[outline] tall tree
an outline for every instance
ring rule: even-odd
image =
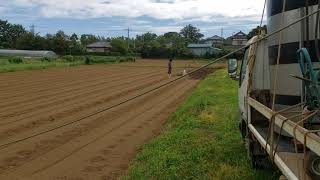
[[[204,37],[204,35],[200,33],[200,29],[199,29],[195,27],[190,24],[186,26],[182,29],[181,29],[180,33],[190,44],[190,42],[195,43],[199,42],[202,37]]]
[[[53,41],[53,45],[52,50],[57,53],[60,54],[69,54],[70,52],[70,41],[68,40],[68,36],[62,31],[61,30],[59,31],[54,35],[52,39]]]
[[[120,52],[122,54],[126,54],[127,52],[127,40],[123,37],[118,37],[116,38],[112,38],[111,41],[112,51],[116,52]]]
[[[82,35],[81,35],[80,39],[81,43],[85,46],[87,45],[98,41],[102,39],[98,39],[100,38],[90,34],[84,34]]]
[[[22,25],[11,24],[6,21],[4,21],[0,20],[0,46],[2,46],[6,48],[15,48],[17,39],[21,36],[27,32],[23,27]]]

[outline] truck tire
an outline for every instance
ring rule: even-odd
[[[308,151],[307,158],[307,168],[309,176],[313,179],[316,180],[320,179],[320,157],[316,154],[315,153],[310,151],[309,153]]]
[[[270,162],[267,154],[262,149],[261,145],[253,139],[253,135],[249,132],[249,133],[246,138],[246,140],[247,152],[251,167],[255,169],[268,169],[272,168],[272,164]]]

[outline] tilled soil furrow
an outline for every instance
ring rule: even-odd
[[[50,151],[46,150],[42,151],[47,153],[54,150],[53,146],[50,145],[54,145],[61,144],[59,146],[63,145],[70,146],[74,148],[77,143],[81,145],[85,142],[84,139],[87,133],[92,132],[87,141],[89,140],[89,145],[92,140],[92,136],[96,137],[100,133],[101,138],[106,135],[106,129],[110,129],[107,134],[121,127],[127,123],[141,118],[138,118],[144,114],[148,114],[148,110],[149,111],[153,109],[154,112],[155,109],[151,107],[158,105],[156,104],[161,104],[162,101],[170,101],[170,97],[174,96],[178,92],[183,93],[186,87],[192,87],[192,84],[178,83],[180,84],[170,90],[164,89],[152,95],[159,95],[158,97],[154,97],[151,101],[145,101],[146,99],[150,99],[150,96],[142,99],[136,102],[128,104],[127,106],[115,111],[111,114],[107,114],[93,118],[93,122],[86,122],[81,126],[77,128],[71,128],[71,130],[63,132],[62,136],[60,135],[55,136],[55,139],[63,138],[59,144],[57,140],[47,140],[46,143],[50,147]],[[111,115],[119,112],[124,109],[129,109],[127,108],[131,106],[130,110],[117,117]],[[81,137],[84,140],[78,141],[70,142],[73,138]],[[38,146],[32,152],[41,150],[45,149]],[[143,105],[133,108],[131,107],[138,103]],[[87,144],[80,146],[80,148],[85,146]],[[63,141],[65,143],[60,144]],[[98,137],[96,140],[100,139]],[[126,118],[121,117],[125,116]],[[31,154],[28,155],[31,157]]]
[[[85,92],[88,93],[88,89],[93,89],[93,91],[95,87],[102,88],[106,88],[105,84],[106,85],[114,86],[118,84],[120,86],[122,85],[120,80],[123,79],[134,80],[134,78],[141,76],[146,76],[154,72],[148,72],[146,73],[140,74],[142,73],[134,74],[131,77],[125,76],[117,78],[107,81],[104,80],[100,82],[88,83],[83,84],[78,87],[77,86],[73,88],[62,88],[59,92],[56,88],[52,94],[44,94],[37,97],[31,97],[31,99],[28,99],[28,97],[24,98],[19,98],[19,100],[8,103],[0,106],[1,110],[0,117],[4,118],[12,116],[6,112],[11,112],[11,114],[15,115],[17,111],[18,112],[29,111],[31,110],[27,108],[31,108],[33,105],[33,108],[39,108],[34,106],[34,105],[39,106],[43,104],[50,104],[60,99],[64,101]],[[11,110],[12,109],[16,110],[16,112]],[[25,107],[25,109],[21,108],[19,107]],[[45,102],[47,101],[51,103],[49,103]]]
[[[83,66],[68,68],[68,70],[64,69],[50,69],[49,71],[45,70],[39,71],[27,71],[23,72],[7,73],[1,73],[0,80],[0,85],[4,86],[4,89],[0,89],[0,91],[9,90],[5,88],[26,86],[30,86],[34,85],[38,83],[45,83],[49,81],[55,80],[59,80],[63,81],[65,79],[75,79],[79,80],[79,77],[85,77],[90,78],[90,75],[94,74],[95,75],[102,75],[112,73],[122,73],[120,72],[122,71],[118,69],[124,69],[119,66],[115,66],[112,68],[108,68],[111,66],[107,65],[93,65],[95,66],[85,67]],[[18,73],[22,75],[19,77],[12,76],[13,74],[17,74]],[[108,71],[103,71],[103,70],[107,70]]]
[[[183,87],[179,86],[180,92],[175,89],[171,89],[169,94],[164,92],[160,99],[154,99],[150,102],[145,103],[145,108],[138,110],[134,115],[124,116],[127,118],[121,118],[121,122],[116,120],[113,122],[117,122],[116,126],[101,128],[97,129],[94,134],[90,135],[86,141],[83,137],[80,143],[72,143],[72,146],[68,145],[60,148],[69,149],[69,153],[65,152],[61,159],[55,158],[51,164],[32,173],[32,175],[36,175],[32,179],[42,178],[39,175],[47,174],[47,170],[51,168],[56,169],[57,165],[63,172],[63,168],[72,168],[74,172],[89,174],[91,178],[97,173],[101,172],[105,174],[111,175],[112,169],[108,169],[108,165],[112,162],[116,164],[119,162],[113,162],[112,158],[109,159],[109,163],[104,162],[104,165],[96,165],[99,154],[106,149],[114,149],[133,139],[129,138],[140,131],[144,131],[148,124],[157,123],[155,120],[168,106],[173,105],[172,112],[175,108],[174,103],[184,94],[193,87],[194,83],[188,84],[184,83]],[[63,162],[70,158],[74,158],[72,156],[86,157],[77,160],[82,161],[80,165],[75,165],[72,167],[67,167],[71,165]],[[138,138],[142,142],[156,134],[152,132],[146,136]],[[120,156],[124,158],[126,153],[131,153],[132,155],[136,147],[134,145],[129,152],[128,151],[127,147],[124,147],[127,151]],[[86,156],[82,153],[88,149],[91,151],[96,151],[92,154]],[[50,158],[53,154],[57,156],[57,151],[54,151],[45,155]],[[99,169],[98,172],[90,171],[93,169]],[[105,161],[108,157],[108,156],[102,157]],[[114,142],[109,142],[111,138]],[[156,105],[158,109],[153,108]],[[34,162],[32,163],[39,164],[38,162]],[[160,124],[164,123],[160,120]],[[109,127],[109,131],[105,130]],[[116,155],[115,151],[112,155]]]
[[[32,135],[73,122],[69,125],[11,145],[0,149],[0,179],[17,180],[76,179],[80,180],[89,179],[117,179],[126,172],[129,162],[135,155],[139,147],[156,135],[161,132],[164,123],[175,109],[177,105],[205,74],[196,74],[188,79],[178,81],[171,85],[162,88],[154,92],[114,108],[89,117],[87,116],[130,98],[168,81],[166,74],[167,61],[138,61],[134,63],[126,63],[117,65],[85,66],[61,69],[51,69],[42,71],[9,73],[0,74],[0,86],[9,85],[4,89],[0,89],[0,96],[8,95],[8,99],[0,105],[3,115],[12,115],[0,121],[0,145]],[[180,74],[184,70],[198,65],[189,61],[175,61],[173,74]],[[14,96],[25,93],[27,97]],[[75,120],[88,117],[78,122]],[[125,67],[129,65],[139,67]]]
[[[82,93],[76,94],[72,96],[63,96],[63,98],[58,98],[54,101],[48,101],[47,104],[45,100],[40,104],[35,104],[32,106],[27,106],[26,105],[27,109],[20,109],[16,112],[12,112],[1,116],[6,118],[0,122],[0,125],[4,125],[13,121],[18,121],[25,118],[36,117],[39,113],[43,116],[50,116],[50,114],[55,113],[60,112],[59,109],[67,110],[73,107],[81,106],[86,105],[91,102],[105,102],[104,98],[106,98],[115,96],[120,93],[130,91],[128,90],[132,89],[137,86],[139,87],[142,86],[143,87],[151,83],[155,83],[160,81],[164,78],[158,74],[154,74],[154,75],[146,77],[135,77],[134,79],[121,81],[121,84],[115,84],[111,86],[111,84],[94,89],[87,89]],[[139,84],[131,80],[138,80]],[[150,79],[147,77],[153,77],[157,79]],[[144,85],[139,83],[150,83],[148,84]],[[47,110],[52,111],[51,113]],[[106,99],[107,100],[111,99]]]
[[[49,76],[47,71],[41,71],[25,72],[26,74],[20,78],[15,78],[10,76],[8,77],[7,78],[5,74],[1,73],[0,83],[4,88],[0,90],[1,91],[13,90],[17,87],[21,87],[22,86],[26,88],[45,83],[56,80],[58,81],[62,81],[66,79],[70,80],[74,79],[79,80],[79,77],[90,77],[89,75],[93,73],[93,72],[88,69],[85,70],[87,71],[84,71],[77,75],[74,71],[65,71],[58,73],[52,70],[50,71],[51,75],[50,74]],[[102,71],[93,74],[99,75],[102,75],[110,72],[100,72]],[[20,73],[22,72],[18,72],[16,73]],[[10,75],[13,73],[9,73]]]
[[[60,122],[67,122],[75,118],[81,117],[85,115],[90,113],[90,111],[95,112],[97,108],[106,108],[106,106],[110,105],[117,102],[122,99],[124,99],[120,97],[123,96],[128,97],[134,95],[133,93],[158,83],[164,79],[162,77],[154,80],[149,80],[145,82],[141,81],[141,85],[133,86],[130,84],[128,85],[128,89],[122,89],[115,93],[107,96],[105,98],[97,96],[96,100],[87,103],[81,102],[72,106],[68,109],[63,108],[63,104],[61,111],[55,112],[51,114],[43,113],[43,112],[39,115],[46,114],[46,115],[38,117],[34,115],[35,116],[14,121],[2,126],[0,130],[0,139],[7,139],[14,135],[20,135],[21,137],[30,130],[34,130],[40,127],[44,128],[48,125]],[[51,106],[47,111],[52,111]],[[86,109],[86,113],[81,113]],[[18,124],[16,122],[20,121],[22,122]],[[22,120],[26,119],[28,121],[23,121]]]
[[[10,89],[11,90],[6,90],[7,94],[3,93],[2,92],[0,98],[3,100],[8,100],[6,99],[12,100],[12,98],[18,97],[25,96],[29,94],[34,95],[35,93],[37,94],[45,92],[50,92],[59,90],[65,88],[69,87],[74,88],[74,86],[80,85],[80,86],[84,83],[100,81],[102,81],[106,79],[111,79],[115,77],[117,78],[120,77],[125,77],[129,74],[120,71],[120,74],[118,71],[118,74],[113,72],[111,72],[107,74],[90,76],[90,75],[85,76],[81,77],[77,77],[74,79],[69,79],[65,78],[62,80],[57,80],[55,79],[50,81],[40,82],[42,83],[36,85],[32,85],[31,87],[20,86],[20,88],[24,89],[23,93],[16,88]],[[40,87],[38,86],[42,87],[44,88],[38,88]],[[55,82],[59,82],[60,83],[55,83]],[[18,91],[15,93],[13,92]]]

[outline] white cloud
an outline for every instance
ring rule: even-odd
[[[135,17],[146,16],[158,19],[174,19],[179,20],[194,19],[198,19],[202,21],[209,21],[213,18],[221,16],[228,17],[238,17],[240,16],[249,17],[256,20],[260,17],[264,0],[187,0],[89,0],[14,0],[14,5],[25,7],[31,7],[39,10],[39,12],[42,16],[49,17],[63,17],[84,19],[89,18],[108,17],[117,16],[134,18]]]

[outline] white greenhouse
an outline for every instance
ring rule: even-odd
[[[56,53],[52,51],[41,51],[23,50],[14,50],[4,49],[0,49],[0,56],[16,56],[28,58],[45,58],[43,57],[50,58],[54,58],[58,57]]]

